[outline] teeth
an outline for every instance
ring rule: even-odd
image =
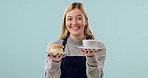
[[[72,26],[74,27],[70,27],[75,30],[81,28],[77,26]]]

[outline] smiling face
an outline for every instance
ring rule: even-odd
[[[75,36],[80,37],[84,36],[84,29],[86,24],[87,26],[87,22],[83,14],[80,10],[76,8],[77,9],[72,9],[74,10],[70,11],[66,14],[66,18],[65,21],[67,30],[70,32],[70,36]]]

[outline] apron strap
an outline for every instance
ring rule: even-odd
[[[67,42],[67,36],[63,41],[62,45],[64,46],[63,51],[65,51],[65,49]]]

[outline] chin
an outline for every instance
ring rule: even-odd
[[[77,36],[81,35],[81,33],[71,33],[72,35]]]

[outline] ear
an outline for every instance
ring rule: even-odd
[[[88,25],[88,18],[86,18],[85,21],[85,25]]]

